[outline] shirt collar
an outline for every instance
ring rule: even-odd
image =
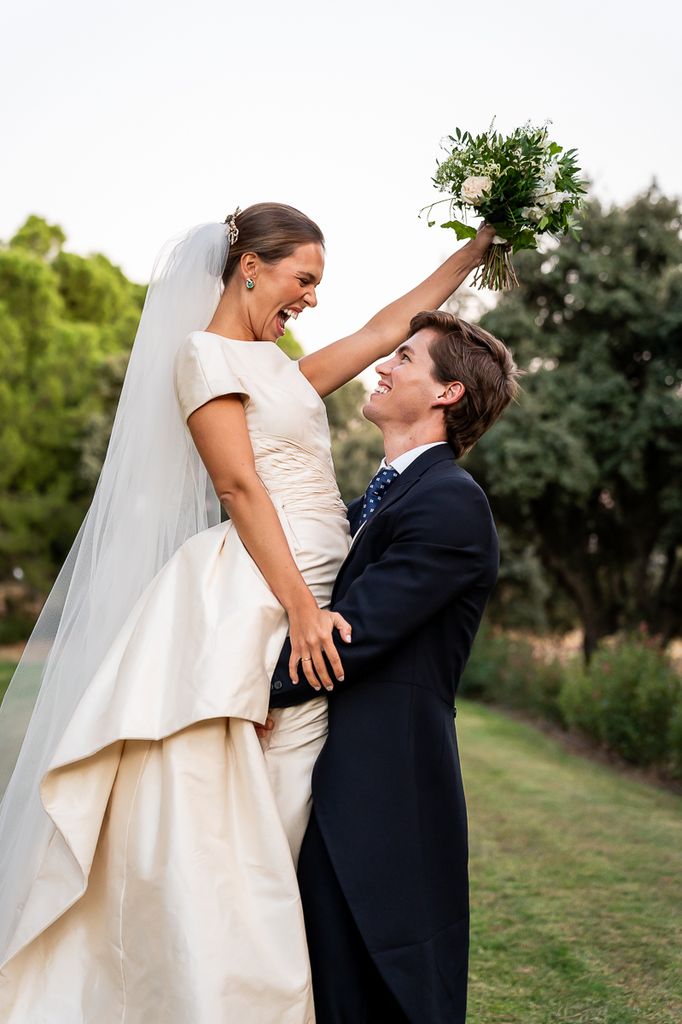
[[[425,444],[414,448],[398,456],[389,464],[384,457],[379,468],[393,468],[398,474],[402,474],[414,460],[420,456],[423,452],[440,444],[444,444],[447,442],[442,441]]]

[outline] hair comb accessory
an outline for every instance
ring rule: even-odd
[[[236,224],[236,217],[241,213],[241,209],[238,206],[235,211],[227,216],[225,222],[227,228],[228,238],[231,246],[237,242],[239,234],[239,229]]]

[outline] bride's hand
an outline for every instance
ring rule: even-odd
[[[351,643],[352,627],[339,613],[321,610],[311,602],[305,608],[289,614],[291,646],[292,650],[289,665],[290,677],[294,683],[299,683],[299,661],[308,682],[314,689],[320,690],[322,685],[328,690],[333,689],[333,681],[329,675],[325,661],[325,655],[337,680],[343,681],[344,673],[342,663],[332,639],[333,630],[337,628],[344,642]]]
[[[470,250],[472,257],[476,259],[477,263],[481,261],[494,238],[496,234],[495,228],[485,222],[479,229],[475,238],[468,242],[466,248]]]

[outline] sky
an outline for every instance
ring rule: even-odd
[[[418,219],[418,210],[438,197],[431,183],[441,138],[457,128],[485,131],[493,117],[503,133],[527,121],[551,120],[553,137],[567,148],[574,147],[602,202],[626,202],[656,179],[664,193],[682,195],[682,155],[678,111],[682,85],[678,47],[682,32],[681,5],[652,0],[647,4],[576,0],[564,6],[535,0],[481,0],[476,4],[437,0],[347,0],[343,3],[211,0],[124,0],[106,5],[88,0],[22,0],[0,14],[0,239],[7,240],[31,212],[62,225],[72,252],[103,252],[135,280],[146,281],[163,240],[200,221],[221,220],[236,207],[270,199],[296,205],[319,223],[327,239],[327,261],[317,309],[306,311],[296,323],[296,335],[308,351],[357,329],[381,307],[425,278],[457,245],[452,234]]]

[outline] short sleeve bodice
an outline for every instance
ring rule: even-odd
[[[176,389],[182,413],[185,420],[196,410],[211,400],[224,395],[235,394],[248,398],[248,390],[233,368],[227,342],[221,345],[215,344],[207,333],[191,335],[179,351],[176,366]]]
[[[335,479],[326,409],[320,397],[302,373],[296,361],[292,360],[274,343],[231,340],[209,332],[193,332],[179,351],[176,367],[176,389],[181,410],[185,420],[198,408],[216,397],[233,394],[242,398],[258,472],[270,493],[285,496],[287,507],[332,503],[336,512],[345,507],[341,501]]]

